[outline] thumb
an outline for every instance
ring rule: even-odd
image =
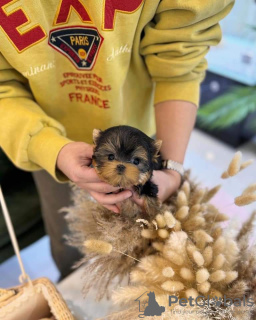
[[[90,159],[92,158],[94,151],[94,147],[96,146],[89,144],[86,146],[86,157]]]
[[[138,194],[136,192],[132,191],[133,194],[131,198],[138,206],[143,207],[144,207],[144,202],[143,198],[140,198]]]

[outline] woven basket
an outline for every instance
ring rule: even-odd
[[[46,278],[40,278],[32,281],[26,273],[20,255],[20,253],[17,241],[10,218],[10,217],[0,186],[0,200],[6,223],[21,270],[21,275],[19,278],[21,285],[8,289],[0,289],[0,320],[75,320],[62,297],[52,282]]]

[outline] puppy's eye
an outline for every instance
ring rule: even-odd
[[[133,163],[133,164],[138,165],[140,163],[140,159],[138,158],[134,158]]]
[[[109,154],[108,156],[108,160],[112,161],[113,159],[114,161],[115,157],[113,154]]]

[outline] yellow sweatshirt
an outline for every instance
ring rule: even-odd
[[[198,105],[199,101],[199,86],[204,77],[207,64],[204,58],[211,45],[215,45],[220,41],[221,31],[218,22],[228,14],[235,0],[66,0],[0,0],[0,145],[14,164],[22,169],[31,171],[43,168],[59,181],[65,178],[56,174],[56,160],[58,153],[63,146],[71,141],[84,141],[92,144],[92,129],[97,128],[104,129],[114,125],[125,124],[136,127],[151,136],[155,131],[153,104],[167,100],[186,100]]]

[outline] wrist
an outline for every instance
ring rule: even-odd
[[[170,178],[170,181],[173,186],[173,181],[175,181],[175,183],[178,189],[178,186],[179,188],[182,180],[182,179],[181,175],[176,171],[175,170],[167,169],[162,169],[163,172],[167,174]]]

